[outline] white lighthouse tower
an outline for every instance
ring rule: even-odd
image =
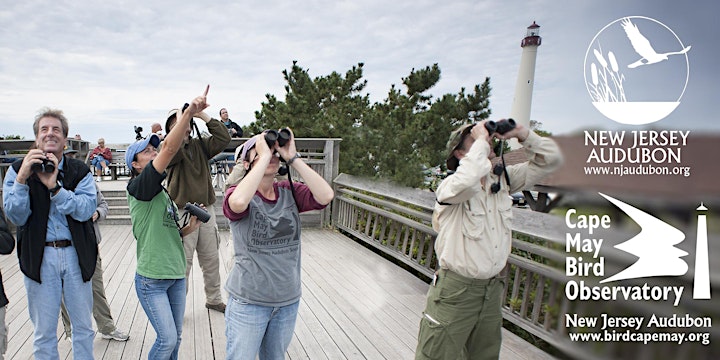
[[[519,124],[529,127],[531,105],[537,52],[538,47],[541,45],[541,38],[539,35],[539,30],[540,26],[533,22],[527,29],[526,37],[521,42],[522,53],[520,64],[511,111],[509,117],[514,119]],[[520,147],[516,139],[512,139],[508,144],[514,149]]]

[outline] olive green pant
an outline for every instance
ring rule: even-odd
[[[501,297],[504,286],[504,280],[497,277],[490,279],[473,279],[464,277],[445,269],[440,269],[428,293],[426,307],[421,319],[415,360],[436,359],[498,359],[501,345],[501,328],[502,324]]]

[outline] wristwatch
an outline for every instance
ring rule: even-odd
[[[62,186],[60,182],[61,181],[57,181],[56,186],[54,188],[50,189],[49,190],[52,195],[55,195],[62,187]]]
[[[291,165],[295,160],[296,159],[301,158],[301,156],[300,154],[296,152],[296,154],[288,160],[286,162],[287,165]]]

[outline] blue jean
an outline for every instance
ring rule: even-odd
[[[94,334],[91,317],[93,302],[91,281],[83,282],[76,250],[73,246],[62,248],[45,247],[40,273],[41,277],[41,284],[27,277],[23,277],[28,298],[28,311],[34,327],[34,339],[33,350],[35,359],[59,359],[57,332],[61,300],[62,296],[66,304],[73,330],[72,345],[73,359],[93,359],[93,346]]]
[[[181,341],[182,328],[186,298],[186,279],[154,279],[145,277],[136,273],[135,280],[136,291],[139,301],[156,333],[156,340],[148,354],[148,359],[178,359],[178,353]]]
[[[103,157],[98,155],[91,160],[92,165],[97,169],[99,170],[102,169],[102,165],[103,161],[107,166],[109,163],[110,162]]]
[[[259,353],[259,360],[283,360],[287,349],[292,339],[299,306],[299,301],[283,307],[273,307],[250,304],[234,297],[230,296],[228,300],[225,316],[227,345],[226,344],[227,359],[244,360],[254,360]]]

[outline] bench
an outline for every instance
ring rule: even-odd
[[[125,157],[125,150],[121,150],[111,149],[112,158],[108,166],[112,180],[117,180],[119,176],[130,176],[130,173],[126,166]],[[92,168],[91,160],[88,153],[88,157],[86,160],[87,165]]]

